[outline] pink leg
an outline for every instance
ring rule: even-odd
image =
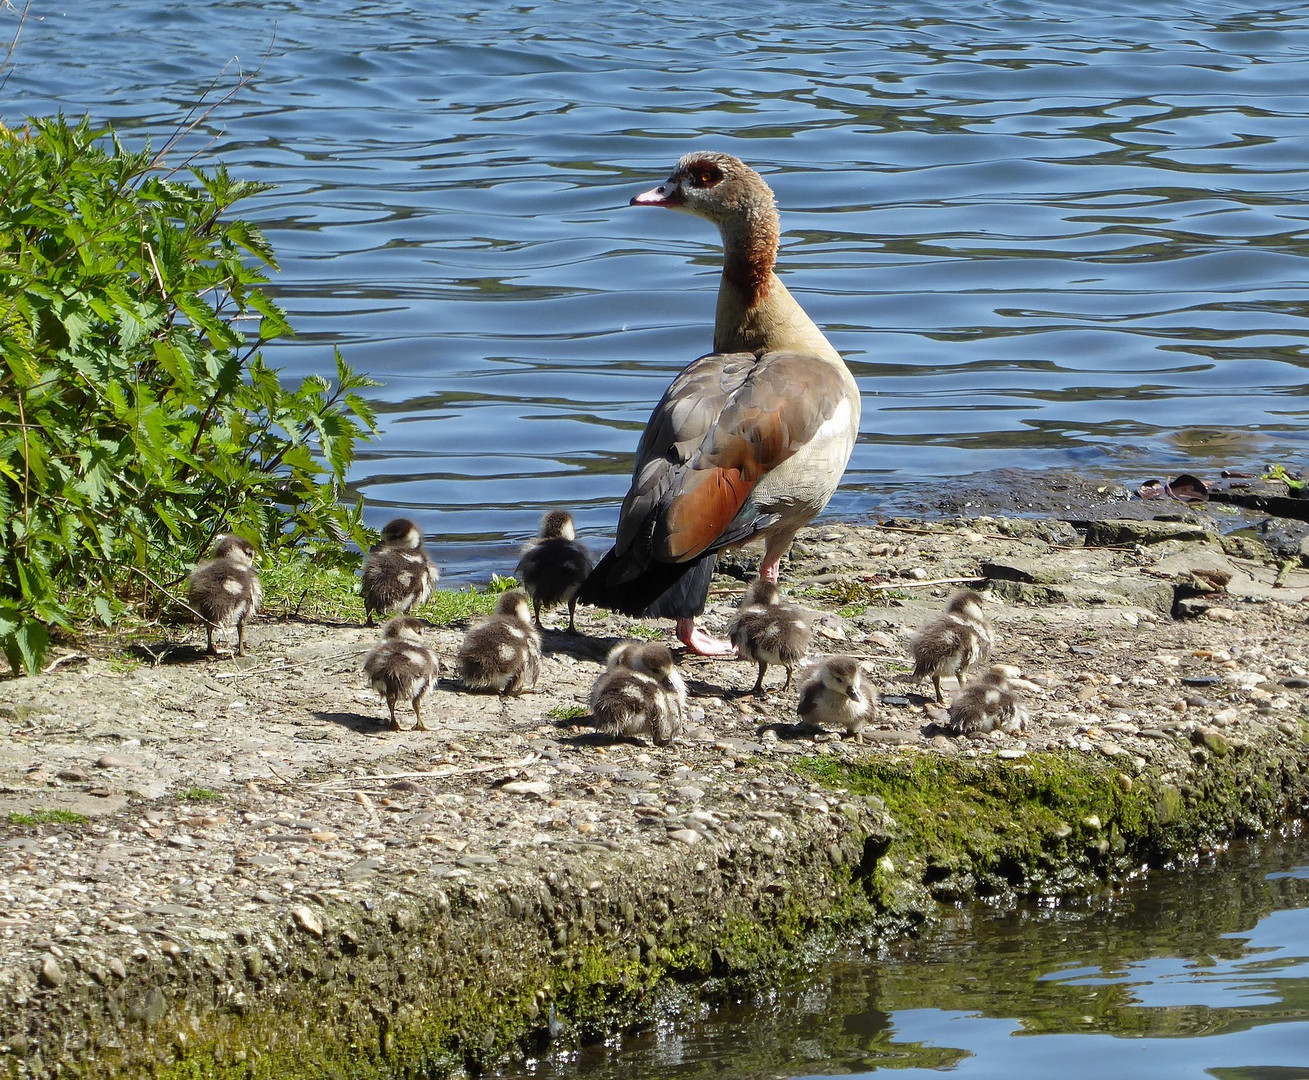
[[[780,556],[775,558],[765,558],[760,564],[758,573],[760,578],[774,583],[778,583],[780,572]]]
[[[728,657],[737,655],[737,649],[728,642],[717,639],[695,627],[694,618],[677,618],[676,623],[676,635],[690,653],[705,656]]]

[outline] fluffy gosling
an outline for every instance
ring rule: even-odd
[[[960,688],[964,687],[966,673],[970,667],[985,662],[991,654],[993,639],[991,627],[984,614],[980,595],[973,590],[962,590],[951,597],[944,614],[928,622],[919,630],[912,643],[915,678],[932,677],[937,703],[944,703],[940,678],[955,674]]]
[[[609,653],[606,670],[597,678],[588,697],[592,720],[596,729],[613,737],[634,737],[648,734],[656,746],[668,745],[679,734],[685,713],[685,683],[676,669],[671,651],[666,646],[656,643],[626,642],[614,647]]]
[[[397,615],[382,626],[381,641],[368,655],[364,664],[364,671],[373,689],[386,700],[393,730],[401,730],[396,713],[396,703],[402,699],[410,700],[415,716],[415,729],[426,731],[422,710],[422,701],[438,679],[440,664],[436,653],[422,642],[423,623],[411,616]]]
[[[374,626],[374,613],[404,613],[428,600],[440,574],[435,563],[424,549],[422,533],[416,523],[406,518],[397,518],[387,523],[382,530],[380,542],[372,548],[365,560],[361,590],[366,612],[366,625]]]
[[[754,694],[764,694],[763,681],[769,663],[786,667],[786,680],[780,689],[784,691],[790,688],[794,666],[803,660],[809,649],[812,637],[812,629],[808,613],[798,606],[781,602],[779,589],[776,583],[761,578],[752,583],[745,593],[740,606],[728,629],[728,636],[741,658],[758,663],[758,676],[750,692]]]
[[[800,687],[797,711],[806,726],[824,728],[831,726],[841,727],[858,742],[863,743],[862,731],[873,713],[875,689],[865,675],[857,658],[847,655],[836,655],[822,660],[804,679]]]
[[[244,634],[246,622],[256,614],[262,598],[262,589],[258,574],[253,567],[255,549],[248,540],[233,534],[223,534],[216,539],[211,558],[197,565],[188,581],[188,602],[206,624],[207,654],[215,654],[214,633],[216,629],[236,631],[235,657],[245,655]]]
[[[551,609],[563,603],[567,603],[569,615],[568,633],[576,633],[574,621],[577,591],[593,569],[592,559],[576,538],[574,519],[567,510],[553,510],[544,515],[537,538],[523,548],[515,573],[532,602],[534,624],[541,629],[540,608]]]
[[[459,676],[465,687],[474,691],[516,696],[535,687],[539,676],[541,661],[541,636],[532,623],[528,598],[522,590],[514,589],[502,594],[497,602],[494,614],[472,627],[466,634],[457,655],[456,662]]]
[[[956,735],[1001,731],[1006,734],[1017,734],[1026,727],[1026,712],[1011,688],[1005,670],[997,665],[982,675],[957,696],[949,708],[949,733]]]

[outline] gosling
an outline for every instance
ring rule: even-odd
[[[805,725],[812,728],[824,728],[830,725],[841,727],[858,742],[863,743],[862,732],[873,712],[875,688],[867,678],[857,658],[847,655],[836,655],[823,660],[803,679],[800,689],[797,711]]]
[[[776,583],[760,578],[747,589],[737,613],[728,627],[728,636],[741,658],[757,662],[758,676],[750,692],[757,695],[764,694],[763,683],[768,664],[781,665],[786,668],[786,679],[780,690],[789,690],[794,666],[802,661],[807,653],[812,639],[812,630],[807,612],[797,606],[781,602],[779,589]]]
[[[413,616],[399,615],[387,621],[382,628],[380,643],[368,654],[364,664],[364,671],[373,689],[386,700],[393,730],[401,730],[396,713],[396,703],[402,699],[410,700],[415,716],[415,729],[426,731],[422,710],[422,702],[439,677],[440,664],[436,653],[422,641],[423,624]]]
[[[960,688],[964,687],[966,673],[971,666],[985,662],[990,657],[993,644],[992,629],[984,614],[980,594],[971,590],[962,590],[951,597],[944,614],[930,621],[919,630],[912,643],[915,679],[931,676],[937,703],[944,703],[941,685],[941,677],[955,674]]]
[[[953,735],[965,735],[998,731],[1008,734],[1017,734],[1026,727],[1026,712],[1011,688],[1005,670],[996,665],[982,675],[955,698],[949,708],[948,732]]]
[[[375,626],[374,613],[403,613],[421,605],[429,598],[439,576],[437,565],[424,549],[422,533],[416,523],[406,518],[397,518],[387,523],[381,532],[381,540],[367,555],[363,568],[362,591],[366,615],[366,625]]]
[[[236,630],[235,656],[245,656],[244,634],[246,622],[256,614],[262,598],[262,588],[258,574],[253,567],[255,549],[247,539],[233,534],[222,534],[215,541],[212,558],[197,565],[188,581],[188,603],[206,624],[207,653],[215,656],[214,630]]]
[[[568,633],[576,633],[574,618],[577,592],[594,567],[592,559],[576,538],[574,519],[567,510],[555,510],[544,514],[538,537],[523,548],[515,573],[533,603],[533,623],[541,629],[540,612],[542,607],[550,609],[566,602],[569,614]]]
[[[516,696],[535,687],[539,676],[541,661],[541,635],[532,623],[527,594],[514,588],[502,594],[497,602],[494,614],[474,626],[466,633],[456,659],[460,679],[468,690]]]
[[[679,735],[685,712],[685,684],[675,667],[671,651],[665,646],[655,643],[626,642],[610,650],[606,669],[596,680],[588,697],[593,725],[600,731],[613,737],[634,737],[648,734],[656,746],[668,745]]]

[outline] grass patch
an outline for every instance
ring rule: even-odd
[[[493,573],[486,589],[486,593],[497,596],[513,589],[520,588],[520,584],[516,578],[508,575],[504,576]]]
[[[657,627],[643,623],[633,623],[628,626],[626,633],[628,637],[640,640],[656,640],[662,637],[662,631]]]
[[[275,616],[295,616],[317,621],[364,623],[360,571],[363,559],[361,554],[346,555],[346,565],[327,565],[311,549],[302,549],[294,555],[259,567],[264,593],[263,613]],[[491,613],[500,593],[519,586],[515,578],[494,575],[484,590],[471,586],[461,590],[436,589],[427,602],[408,612],[437,626],[447,626]],[[339,563],[342,557],[338,551],[333,557]]]
[[[177,792],[177,798],[181,801],[198,803],[222,801],[224,797],[220,792],[204,787],[190,787]]]
[[[363,603],[360,594],[360,579],[357,572],[362,565],[362,555],[345,556],[346,565],[325,565],[312,549],[299,549],[287,556],[260,563],[259,571],[264,593],[262,612],[270,615],[297,616],[313,620],[348,622],[363,622]],[[334,553],[334,560],[338,562],[342,559],[341,553]]]
[[[56,824],[79,825],[88,823],[89,819],[86,815],[63,809],[51,809],[47,808],[35,810],[30,812],[12,811],[8,812],[8,822],[15,825],[36,826],[46,824]]]
[[[553,719],[561,721],[569,721],[587,716],[589,712],[588,708],[579,704],[553,706],[546,715]]]
[[[498,595],[490,590],[480,590],[470,586],[460,591],[438,589],[419,610],[426,619],[439,626],[447,626],[489,614],[493,611]]]

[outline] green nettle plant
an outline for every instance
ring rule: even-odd
[[[357,442],[376,432],[373,412],[355,390],[373,383],[353,372],[337,353],[335,381],[315,375],[289,390],[263,361],[262,346],[292,333],[283,310],[261,288],[277,263],[259,229],[231,215],[232,207],[266,186],[233,179],[221,166],[209,173],[193,167],[184,178],[161,169],[160,154],[128,151],[111,131],[59,119],[32,120],[22,133],[0,127],[0,643],[14,671],[40,669],[52,626],[70,626],[93,613],[108,625],[121,611],[129,586],[179,578],[220,531],[239,531],[273,554],[321,539],[367,541],[358,504],[344,505],[344,478]]]

